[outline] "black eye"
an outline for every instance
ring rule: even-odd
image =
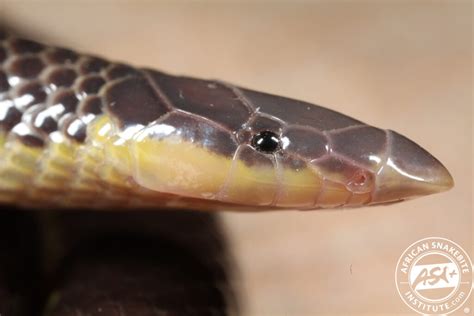
[[[263,131],[253,136],[252,142],[251,142],[253,147],[262,152],[267,153],[273,153],[279,150],[280,148],[280,140],[278,135],[270,131]]]

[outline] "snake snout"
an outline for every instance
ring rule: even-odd
[[[388,154],[386,163],[379,171],[377,175],[377,183],[375,192],[373,202],[378,203],[383,203],[417,197],[442,192],[448,190],[454,186],[454,180],[444,165],[423,148],[407,138],[393,131],[388,131],[389,135]]]

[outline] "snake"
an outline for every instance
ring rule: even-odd
[[[338,112],[311,103],[243,88],[224,81],[198,79],[135,66],[36,42],[1,32],[0,37],[0,203],[27,208],[53,208],[114,209],[151,208],[253,211],[291,209],[308,210],[388,204],[447,190],[453,186],[453,178],[440,161],[412,140],[392,130],[380,129]]]
[[[174,75],[40,43],[0,31],[0,205],[9,207],[0,213],[0,315],[52,315],[228,315],[238,308],[228,265],[227,248],[214,213],[196,211],[223,211],[310,210],[360,207],[389,204],[448,190],[454,185],[452,176],[439,160],[413,141],[394,131],[377,128],[343,114],[315,104],[243,88],[221,80],[206,80]],[[174,212],[151,212],[147,210],[182,210]]]

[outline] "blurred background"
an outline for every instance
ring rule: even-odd
[[[0,1],[0,21],[36,40],[100,55],[112,59],[155,68],[173,73],[226,80],[245,87],[300,99],[332,108],[376,126],[395,130],[418,142],[447,166],[457,185],[449,192],[390,206],[341,211],[247,213],[225,213],[221,216],[236,266],[235,285],[238,290],[243,315],[329,315],[414,314],[402,302],[395,287],[394,273],[398,258],[409,245],[421,238],[436,236],[448,238],[460,244],[473,257],[473,162],[472,1],[381,1],[243,2],[61,1],[4,1]]]

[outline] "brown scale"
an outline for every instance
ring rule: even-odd
[[[109,63],[103,59],[90,56],[92,57],[86,57],[81,61],[80,62],[79,66],[79,70],[81,74],[85,74],[98,73],[108,65]]]
[[[16,92],[16,96],[13,100],[16,106],[20,111],[24,111],[33,105],[41,103],[45,101],[47,95],[44,86],[40,82],[36,81],[30,81],[22,85],[20,84]]]
[[[39,57],[35,56],[27,55],[29,56],[23,56],[15,57],[7,66],[7,71],[13,76],[17,76],[24,79],[32,79],[37,77],[42,71],[45,67],[45,65]]]
[[[261,116],[260,115],[255,117],[247,127],[249,129],[255,132],[267,131],[271,131],[277,134],[281,134],[283,127],[281,122],[267,117]]]
[[[9,47],[13,54],[18,54],[37,53],[45,49],[43,45],[29,40],[19,39],[12,39],[8,44]]]
[[[80,116],[83,116],[89,114],[98,115],[102,113],[102,102],[101,98],[95,95],[93,96],[89,96],[82,101],[79,107],[78,112]]]
[[[57,92],[53,97],[50,105],[61,104],[65,109],[64,113],[68,113],[76,111],[77,105],[79,101],[75,93],[72,89],[65,89]]]
[[[105,81],[101,76],[97,75],[89,75],[82,78],[81,77],[80,81],[77,86],[77,90],[80,95],[84,96],[84,97],[88,95],[97,94],[102,86],[105,84]]]
[[[117,121],[119,127],[124,128],[133,125],[140,124],[145,125],[154,121],[171,110],[167,106],[157,95],[146,79],[142,77],[132,77],[119,80],[107,88],[104,92],[104,98],[107,110]]]
[[[369,126],[361,126],[345,129],[339,132],[335,132],[331,133],[332,149],[339,154],[343,155],[348,158],[352,159],[368,167],[374,167],[380,164],[381,161],[378,162],[370,159],[373,156],[378,157],[382,155],[386,148],[386,132],[377,128]]]
[[[51,133],[57,130],[58,126],[57,120],[53,117],[53,115],[48,113],[46,108],[44,110],[36,114],[33,120],[33,126],[37,129],[47,134]]]
[[[72,50],[57,48],[52,48],[45,52],[44,57],[47,62],[53,64],[65,64],[63,65],[71,64],[75,63],[78,59],[79,58],[78,54],[72,51]]]
[[[105,77],[110,80],[116,79],[128,76],[136,76],[141,75],[138,70],[135,69],[130,66],[121,64],[114,64],[116,65],[112,65],[106,70],[105,75]]]
[[[291,126],[286,128],[282,135],[283,139],[287,139],[291,140],[285,149],[297,155],[298,156],[308,160],[312,160],[317,159],[329,153],[327,147],[328,141],[327,137],[320,133],[312,129],[302,128],[295,126]]]
[[[47,84],[53,85],[55,88],[58,87],[70,87],[75,81],[77,77],[77,74],[75,70],[71,67],[57,67],[52,70],[47,76],[46,80],[45,80]]]
[[[64,123],[62,127],[62,133],[71,139],[72,139],[80,143],[84,142],[86,138],[86,132],[87,126],[80,118],[75,115],[71,115]]]
[[[10,130],[17,124],[21,121],[22,114],[14,105],[10,100],[8,100],[0,103],[0,107],[1,105],[3,107],[2,112],[4,113],[3,118],[0,119],[0,129],[6,130]]]

